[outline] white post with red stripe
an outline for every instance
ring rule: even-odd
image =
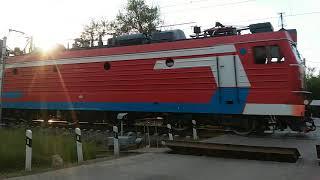
[[[25,165],[25,170],[27,171],[31,171],[32,159],[32,131],[30,130],[26,130],[26,150]]]

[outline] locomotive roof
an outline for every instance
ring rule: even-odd
[[[227,44],[232,44],[245,43],[259,41],[267,41],[284,39],[288,40],[293,41],[293,40],[287,31],[279,31],[275,32],[270,32],[251,34],[229,36],[215,37],[195,39],[189,39],[178,41],[139,45],[129,46],[124,46],[120,47],[83,49],[61,51],[50,53],[33,53],[20,56],[12,56],[7,59],[7,63],[17,63],[26,61],[45,60],[63,59],[70,58],[101,56],[116,55],[137,53],[141,53],[157,51],[176,50],[180,49],[197,48],[212,46]]]

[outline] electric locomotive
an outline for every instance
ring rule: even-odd
[[[312,121],[308,116],[306,108],[308,104],[304,83],[304,63],[297,49],[297,30],[284,30],[274,31],[270,23],[263,23],[253,24],[245,28],[238,28],[217,23],[214,28],[201,31],[199,27],[194,28],[195,34],[187,39],[183,31],[177,30],[154,32],[149,36],[142,34],[127,35],[110,38],[107,46],[84,49],[74,49],[44,54],[40,53],[32,53],[19,56],[7,57],[5,65],[2,97],[3,117],[11,118],[46,119],[59,113],[59,118],[74,122],[93,121],[114,122],[118,113],[127,112],[127,123],[132,123],[137,119],[149,117],[160,117],[165,121],[172,121],[178,124],[190,123],[193,118],[201,123],[231,126],[236,132],[243,133],[255,131],[263,131],[272,125],[279,129],[284,129],[288,127],[295,131],[307,132],[315,128]],[[251,31],[244,35],[245,31]]]

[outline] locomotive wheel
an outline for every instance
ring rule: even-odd
[[[184,131],[188,129],[188,127],[183,121],[179,120],[176,120],[172,121],[174,120],[170,120],[164,123],[165,124],[171,124],[172,129],[177,132],[179,132]]]
[[[167,123],[171,124],[173,130],[178,131],[186,131],[188,128],[189,123],[191,124],[192,117],[188,115],[171,114],[169,114],[167,118],[165,119],[167,119]]]
[[[178,121],[174,123],[172,123],[172,129],[174,129],[176,131],[184,131],[188,129],[188,128],[183,122],[179,121]]]
[[[238,135],[245,136],[251,134],[256,128],[256,121],[254,120],[242,119],[244,120],[241,120],[240,126],[238,128],[234,128],[233,131],[234,133]]]

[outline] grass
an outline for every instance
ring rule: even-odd
[[[64,132],[52,132],[48,130],[42,129],[33,130],[33,139],[32,168],[47,168],[51,167],[51,161],[52,155],[59,154],[62,158],[65,164],[71,164],[77,161],[76,149],[76,145],[74,135]],[[4,174],[23,170],[25,165],[25,129],[0,129],[0,174]],[[96,142],[90,141],[92,142],[83,142],[84,159],[87,160],[96,158],[96,153],[98,152],[99,148]]]

